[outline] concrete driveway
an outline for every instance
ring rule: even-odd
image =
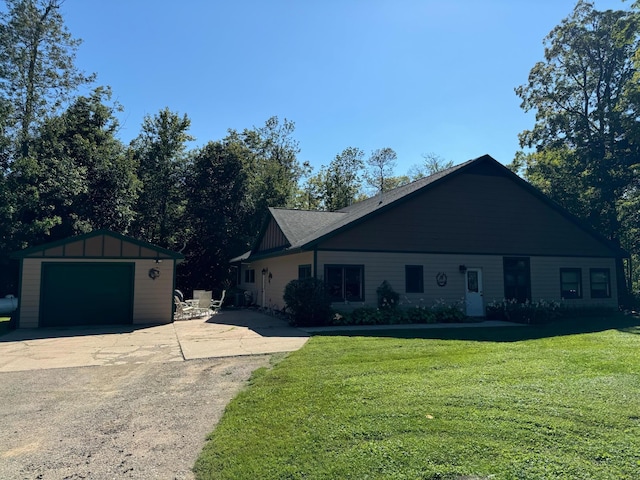
[[[187,360],[263,354],[294,351],[303,346],[309,338],[308,333],[290,326],[282,320],[249,310],[227,310],[219,312],[209,318],[179,321],[172,324],[156,326],[122,326],[82,328],[78,327],[16,330],[0,337],[0,372],[5,372],[68,367],[118,365],[155,362],[179,362]]]
[[[182,321],[169,325],[146,327],[73,328],[16,330],[0,338],[0,478],[53,480],[90,478],[96,480],[120,478],[145,480],[150,478],[192,480],[194,476],[191,469],[206,440],[206,435],[214,429],[229,401],[243,388],[255,368],[269,367],[273,353],[297,350],[307,341],[307,333],[289,327],[284,321],[249,311],[223,311],[208,319]]]

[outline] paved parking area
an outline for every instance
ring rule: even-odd
[[[84,328],[19,329],[0,337],[0,372],[87,366],[136,364],[140,363],[173,362],[196,359],[228,357],[295,351],[304,345],[309,337],[308,333],[290,326],[282,320],[249,310],[224,310],[208,318],[179,321],[172,324],[155,326],[123,326]]]
[[[37,478],[43,480],[78,479],[193,479],[192,466],[228,403],[245,385],[253,370],[270,364],[271,353],[297,350],[308,340],[308,333],[290,327],[283,321],[248,310],[221,311],[208,319],[197,319],[156,326],[16,330],[0,338],[0,478]]]

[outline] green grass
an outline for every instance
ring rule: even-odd
[[[9,332],[10,330],[10,317],[4,317],[0,316],[0,335],[2,335]]]
[[[269,369],[261,369],[254,374],[250,386],[231,402],[197,462],[195,468],[198,479],[452,479],[473,478],[510,479],[640,479],[640,330],[637,319],[615,317],[547,326],[491,329],[480,328],[385,332],[385,336],[319,336]]]

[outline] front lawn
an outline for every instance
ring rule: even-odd
[[[534,327],[452,329],[390,332],[376,336],[316,336],[301,350],[290,355],[269,370],[263,369],[255,374],[250,386],[231,402],[195,466],[198,479],[452,479],[465,478],[518,479],[640,479],[640,331],[638,319],[617,317]]]

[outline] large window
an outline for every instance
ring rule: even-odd
[[[299,265],[298,268],[298,279],[303,279],[312,277],[311,276],[311,266],[312,265],[309,264],[305,265]]]
[[[255,269],[248,269],[246,270],[245,271],[245,283],[255,283]]]
[[[405,289],[406,293],[424,293],[424,284],[423,265],[405,265]]]
[[[590,269],[591,298],[611,298],[610,274],[610,270],[603,268]]]
[[[561,297],[563,299],[569,299],[582,298],[582,272],[580,268],[560,268]]]
[[[347,301],[364,301],[364,266],[360,265],[325,265],[325,280],[332,302]]]
[[[530,263],[528,257],[504,257],[503,264],[505,298],[508,300],[515,300],[521,304],[531,299]]]

